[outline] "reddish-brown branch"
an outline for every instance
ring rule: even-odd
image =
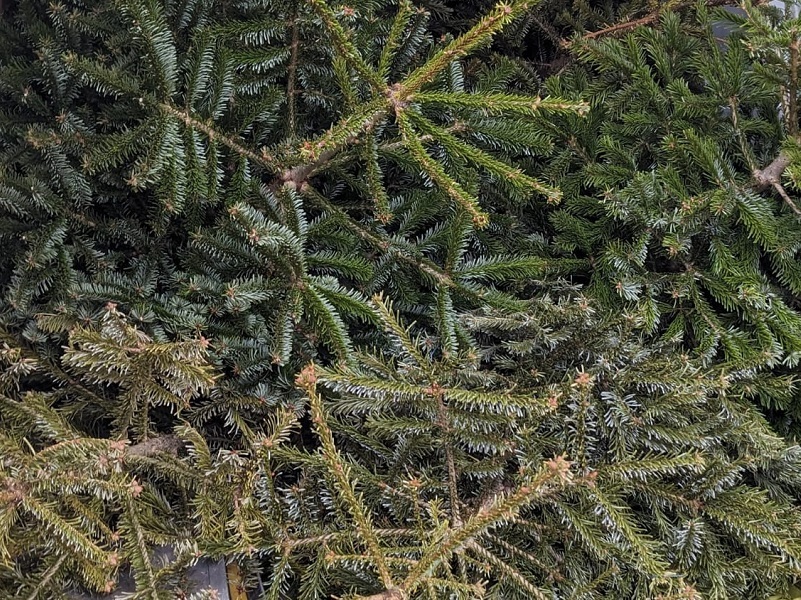
[[[660,7],[649,14],[634,20],[617,23],[603,29],[585,34],[578,39],[579,42],[624,33],[641,26],[649,25],[659,20],[665,7]],[[707,0],[706,7],[715,7],[738,4],[731,0]],[[681,10],[695,6],[696,2],[687,1],[670,7],[670,10]],[[576,43],[576,41],[566,40],[562,40],[561,45],[567,49]],[[758,0],[753,4],[758,5],[766,3],[766,0]]]
[[[299,29],[297,19],[297,15],[295,15],[291,27],[290,60],[287,72],[288,76],[287,93],[288,130],[290,139],[294,139],[296,132],[296,74],[298,61],[299,39]]]
[[[794,37],[789,47],[790,55],[789,83],[788,96],[788,113],[786,116],[787,129],[790,136],[796,136],[798,132],[798,110],[797,105],[798,83],[799,57],[799,39]]]

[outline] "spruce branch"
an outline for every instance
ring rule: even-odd
[[[88,559],[92,562],[100,565],[107,563],[107,553],[102,549],[82,531],[71,522],[58,513],[46,502],[31,495],[26,495],[20,501],[21,508],[33,515],[46,530],[62,542],[66,547]]]
[[[442,443],[445,456],[446,468],[447,468],[449,500],[452,518],[455,526],[461,526],[462,522],[460,506],[460,497],[458,485],[458,476],[451,437],[451,421],[448,408],[444,400],[444,394],[435,382],[429,385],[436,397],[437,407],[437,424],[442,434]]]
[[[385,88],[385,84],[377,72],[367,65],[358,49],[353,43],[349,36],[337,19],[333,11],[324,0],[308,0],[312,5],[319,15],[332,35],[335,47],[340,54],[354,70],[362,76],[373,88],[375,92],[382,93]]]
[[[465,545],[467,549],[486,561],[499,572],[513,580],[533,598],[540,600],[548,600],[548,595],[541,589],[534,585],[519,571],[508,564],[503,560],[473,540]]]
[[[432,82],[444,69],[456,60],[465,56],[475,49],[489,42],[502,28],[516,19],[536,4],[540,0],[513,0],[509,3],[500,2],[495,8],[468,31],[454,40],[436,54],[423,65],[417,68],[403,81],[397,95],[403,100],[418,91],[425,85]]]
[[[23,358],[29,361],[38,368],[46,369],[51,377],[57,381],[68,385],[79,394],[85,397],[87,401],[90,401],[101,407],[110,408],[113,403],[99,395],[82,381],[72,376],[61,368],[61,366],[47,356],[44,357],[40,356],[33,350],[3,328],[0,328],[0,341],[7,343],[10,346],[18,350]]]
[[[798,123],[799,117],[798,110],[799,74],[799,45],[801,41],[797,35],[793,35],[789,45],[790,62],[789,67],[788,88],[787,92],[788,98],[788,109],[784,119],[787,124],[787,129],[789,137],[795,137],[798,133]]]
[[[768,188],[773,188],[796,215],[801,216],[801,211],[786,191],[781,181],[782,175],[790,164],[791,160],[789,156],[784,153],[780,153],[772,162],[762,169],[757,169],[753,171],[753,177],[757,191],[763,191]]]
[[[299,49],[299,34],[298,13],[296,6],[291,23],[290,59],[287,69],[287,107],[288,135],[290,139],[294,139],[296,135],[296,90],[295,92],[297,73]]]
[[[396,588],[387,590],[368,596],[360,596],[357,600],[407,600],[407,595],[401,589]]]
[[[151,560],[150,553],[145,533],[140,520],[139,513],[140,508],[136,503],[132,495],[125,497],[122,521],[129,534],[127,541],[129,556],[138,576],[137,586],[143,592],[147,592],[147,596],[141,595],[148,600],[159,600],[158,581]]]
[[[474,225],[479,228],[487,227],[490,217],[479,207],[477,198],[467,193],[460,184],[451,177],[438,162],[428,154],[419,139],[417,134],[412,127],[410,120],[403,110],[396,110],[396,120],[407,148],[410,154],[423,170],[442,190],[471,215]]]
[[[406,113],[414,124],[421,132],[432,137],[443,145],[452,154],[468,160],[500,179],[507,182],[513,187],[525,192],[539,193],[547,197],[550,203],[558,203],[561,197],[560,192],[556,189],[546,185],[527,175],[517,168],[512,167],[476,147],[461,140],[443,128],[439,127],[415,111],[408,110]]]
[[[212,142],[218,141],[241,156],[249,159],[255,164],[265,167],[269,172],[278,173],[282,172],[281,163],[277,158],[265,150],[258,154],[245,146],[238,140],[217,130],[210,124],[193,117],[188,111],[180,109],[168,103],[160,103],[159,108],[164,112],[181,121],[188,127],[204,133]]]
[[[388,78],[394,55],[402,39],[403,34],[413,13],[414,8],[410,0],[400,0],[398,10],[395,16],[386,41],[380,55],[378,67],[378,72],[380,77],[385,80]]]
[[[336,152],[344,146],[360,141],[361,136],[373,130],[388,113],[391,104],[384,98],[378,98],[356,107],[346,116],[333,125],[321,136],[315,140],[310,140],[303,143],[298,152],[302,159],[311,163],[317,163],[325,153]]]
[[[302,187],[301,192],[319,207],[329,213],[337,216],[342,224],[353,232],[361,239],[380,251],[390,253],[394,258],[418,269],[437,284],[453,288],[466,297],[477,302],[483,303],[484,299],[481,292],[470,288],[455,280],[435,263],[427,258],[414,256],[387,236],[375,233],[362,225],[340,208],[333,204],[310,185],[306,184]]]
[[[403,327],[396,316],[393,312],[391,302],[384,298],[383,294],[376,294],[372,297],[372,301],[377,310],[381,320],[386,330],[398,340],[407,356],[413,360],[417,366],[422,368],[427,366],[431,363],[420,351],[411,336],[409,329]]]
[[[366,184],[375,205],[375,209],[376,217],[380,222],[387,223],[392,219],[389,203],[389,198],[384,184],[382,172],[378,160],[378,147],[376,141],[376,137],[371,131],[366,136],[365,143],[362,147],[362,153],[365,164],[366,172]]]
[[[318,157],[313,161],[292,167],[283,171],[280,176],[281,183],[292,187],[297,191],[302,191],[308,180],[317,170],[327,164],[333,157],[337,155],[337,149],[329,149],[320,153]]]
[[[660,19],[665,10],[666,6],[660,6],[643,17],[614,24],[603,29],[588,33],[581,36],[574,40],[562,40],[561,45],[564,48],[569,48],[583,42],[603,37],[619,35],[642,26],[652,25]],[[704,0],[704,6],[711,8],[721,6],[731,5],[733,0]],[[670,5],[669,9],[674,12],[687,9],[697,5],[697,2],[690,2],[677,3]],[[761,5],[767,3],[768,0],[755,0],[754,5]]]
[[[51,580],[57,573],[67,558],[67,554],[62,554],[48,569],[44,574],[30,595],[27,596],[26,600],[38,600],[43,592],[49,585]],[[2,9],[2,5],[0,5],[0,10]]]
[[[795,203],[786,191],[784,187],[781,183],[773,183],[772,185],[773,187],[783,200],[790,208],[795,214],[801,216],[801,210]]]
[[[357,496],[349,477],[349,469],[337,448],[331,431],[328,425],[321,398],[316,389],[317,377],[314,364],[310,363],[299,373],[296,383],[309,397],[311,417],[321,443],[323,457],[327,464],[328,470],[336,482],[336,488],[354,520],[355,525],[370,554],[371,559],[378,572],[383,585],[388,591],[395,588],[385,555],[381,548],[369,515],[363,509],[361,499]]]
[[[589,112],[590,106],[586,101],[568,101],[556,98],[506,93],[484,93],[478,94],[463,92],[449,92],[431,91],[417,93],[411,96],[410,100],[420,104],[432,104],[450,108],[463,109],[471,109],[483,115],[498,115],[511,114],[526,117],[534,117],[543,112],[564,113],[574,113],[584,116]],[[459,130],[450,132],[455,134]]]
[[[490,505],[481,506],[462,526],[447,530],[443,538],[437,540],[428,547],[406,577],[400,587],[408,592],[414,591],[437,565],[450,558],[455,551],[473,541],[475,537],[481,534],[499,521],[514,517],[522,508],[541,496],[554,486],[560,487],[571,483],[570,463],[562,457],[557,457],[549,461],[526,483],[507,495],[499,497]]]

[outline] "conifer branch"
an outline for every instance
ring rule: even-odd
[[[320,154],[316,160],[289,168],[283,171],[280,176],[282,183],[291,185],[296,191],[301,191],[308,180],[317,170],[328,163],[333,157],[337,155],[337,149],[328,149]]]
[[[461,92],[448,92],[432,91],[417,93],[410,97],[413,102],[424,104],[432,104],[455,108],[473,109],[481,114],[497,115],[506,114],[513,114],[525,117],[533,117],[543,112],[568,113],[576,113],[583,116],[589,112],[590,106],[586,101],[567,101],[559,98],[555,98],[506,93],[484,93],[480,94]]]
[[[755,186],[758,191],[762,191],[767,188],[772,187],[795,214],[801,216],[801,210],[788,194],[781,182],[781,178],[784,172],[791,163],[790,157],[785,153],[781,153],[768,165],[762,169],[754,170],[753,175]]]
[[[57,573],[67,558],[67,554],[62,554],[58,559],[44,574],[41,579],[26,600],[40,600],[40,595],[49,584],[52,579]],[[0,11],[2,7],[0,4]]]
[[[371,298],[385,327],[401,344],[405,353],[421,368],[429,365],[430,363],[420,351],[411,336],[409,329],[405,329],[400,323],[399,320],[393,312],[390,302],[384,298],[383,294],[376,294]],[[332,380],[336,380],[335,376]]]
[[[405,99],[419,90],[425,85],[431,82],[450,64],[486,43],[505,26],[523,14],[540,0],[513,0],[509,4],[501,2],[487,15],[468,31],[454,40],[436,54],[424,64],[411,73],[401,85],[398,94],[401,99]]]
[[[501,180],[507,182],[515,188],[534,193],[539,193],[547,197],[549,202],[558,203],[561,197],[559,190],[546,185],[525,174],[518,168],[514,168],[483,151],[461,140],[442,128],[432,123],[422,115],[412,111],[405,112],[418,129],[441,143],[447,150],[455,155],[466,159],[481,167]]]
[[[148,544],[139,516],[137,507],[133,497],[127,496],[125,500],[125,509],[123,513],[123,520],[130,531],[131,536],[128,540],[131,561],[146,584],[145,589],[141,592],[148,592],[147,596],[141,595],[149,600],[159,600],[158,584],[151,560]]]
[[[254,163],[267,168],[271,173],[281,173],[281,165],[277,158],[264,150],[259,154],[255,153],[233,137],[223,134],[210,125],[194,117],[186,111],[165,103],[160,103],[159,108],[166,113],[178,119],[188,127],[202,132],[212,141],[218,141],[238,154],[249,159]]]
[[[569,470],[570,464],[561,456],[546,462],[544,467],[526,483],[510,494],[498,499],[490,506],[483,506],[463,525],[454,529],[449,529],[443,538],[432,544],[424,553],[406,577],[400,587],[407,591],[412,591],[420,585],[423,579],[436,565],[449,558],[454,551],[465,544],[500,520],[513,517],[523,507],[545,492],[550,484],[564,485],[571,482],[572,478]]]
[[[779,183],[772,183],[773,187],[783,200],[793,212],[797,215],[801,216],[801,210],[787,193],[783,185]]]
[[[396,588],[392,589],[386,590],[379,593],[368,596],[360,596],[357,600],[406,600],[407,598],[406,594],[400,589]]]
[[[73,377],[62,369],[60,365],[46,358],[43,360],[33,351],[29,348],[20,344],[18,340],[4,329],[0,328],[0,340],[19,350],[23,357],[36,363],[44,363],[51,377],[70,386],[87,399],[102,407],[108,408],[113,404],[106,399],[100,396],[81,381]]]
[[[386,43],[382,49],[381,54],[379,59],[378,72],[381,77],[385,79],[388,77],[394,55],[414,9],[410,0],[400,0],[398,9],[389,32]]]
[[[330,202],[321,194],[310,185],[306,184],[302,187],[301,192],[321,208],[338,217],[344,226],[351,230],[361,239],[380,251],[389,253],[395,258],[418,269],[438,284],[453,288],[474,301],[483,302],[482,294],[471,289],[454,280],[451,276],[432,261],[423,257],[413,256],[389,238],[372,232],[360,224],[344,211]]]
[[[661,6],[648,14],[640,18],[613,24],[603,29],[584,34],[575,40],[562,40],[561,45],[564,48],[569,48],[579,43],[603,37],[619,35],[642,26],[650,25],[658,21],[667,7]],[[690,1],[670,5],[669,8],[673,12],[691,8],[698,3]],[[705,0],[705,6],[711,8],[721,6],[731,5],[733,0]],[[755,0],[754,5],[760,5],[765,4],[768,0]]]
[[[366,170],[366,184],[375,205],[375,213],[378,220],[383,223],[388,223],[392,217],[389,205],[389,198],[385,188],[381,169],[378,160],[378,150],[376,140],[376,136],[371,132],[366,135],[365,143],[362,148],[362,153],[364,157]]]
[[[442,433],[442,442],[445,455],[448,480],[449,499],[451,512],[453,520],[455,526],[462,526],[462,521],[459,503],[458,477],[452,444],[450,420],[447,407],[444,401],[444,394],[441,390],[436,382],[430,384],[430,388],[436,396],[437,406],[437,415],[438,425]]]
[[[753,176],[758,190],[763,190],[776,184],[781,182],[781,176],[790,164],[790,157],[784,153],[780,153],[772,162],[762,169],[754,171]]]
[[[465,547],[486,561],[501,573],[515,581],[521,588],[526,590],[531,598],[539,600],[548,600],[548,596],[539,588],[534,585],[521,573],[512,567],[503,560],[489,551],[474,540],[465,544]]]
[[[288,135],[290,139],[294,139],[296,135],[296,106],[297,102],[295,92],[298,63],[299,47],[299,36],[298,13],[296,6],[292,18],[291,30],[290,53],[290,58],[287,70],[287,105]]]
[[[407,148],[410,154],[430,178],[436,184],[449,196],[470,214],[475,225],[479,228],[485,227],[489,222],[488,215],[479,208],[477,199],[466,192],[459,183],[452,178],[437,161],[429,156],[416,134],[403,110],[396,110],[396,119]]]
[[[296,383],[307,394],[310,404],[311,417],[321,443],[323,457],[328,465],[328,471],[336,482],[336,487],[353,518],[356,527],[370,554],[372,560],[386,589],[391,590],[395,588],[384,553],[381,548],[369,516],[363,509],[361,499],[357,496],[349,477],[349,471],[343,458],[336,447],[332,433],[327,423],[321,399],[316,390],[317,379],[314,364],[309,364],[298,376]]]
[[[336,18],[335,14],[324,0],[309,0],[325,24],[332,35],[335,47],[356,72],[360,74],[373,88],[377,92],[382,92],[385,88],[385,84],[377,73],[366,64],[361,54]]]
[[[798,112],[799,72],[799,45],[801,41],[797,35],[793,35],[789,45],[790,62],[789,66],[788,89],[787,93],[788,97],[788,109],[784,119],[787,124],[787,129],[789,137],[795,137],[798,133],[798,122],[799,116]]]

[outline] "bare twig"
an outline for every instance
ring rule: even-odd
[[[32,593],[28,596],[27,600],[36,600],[41,592],[48,586],[51,580],[61,567],[67,557],[66,555],[62,555],[46,572]],[[0,9],[3,7],[0,4]]]
[[[795,203],[790,197],[785,190],[783,186],[779,183],[774,183],[773,187],[782,198],[785,202],[795,214],[801,216],[801,211]]]

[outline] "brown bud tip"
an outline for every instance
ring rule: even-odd
[[[310,363],[300,371],[295,380],[296,386],[307,389],[312,389],[316,384],[317,379],[314,364]]]

